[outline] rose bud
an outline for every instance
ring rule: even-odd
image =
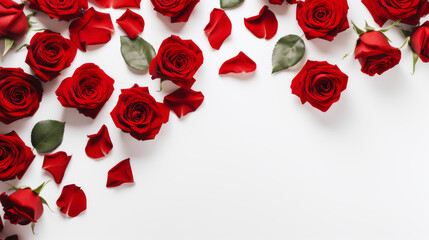
[[[0,3],[0,36],[8,39],[17,40],[24,36],[27,32],[28,28],[28,21],[23,11],[24,4],[18,4],[11,0],[2,0]]]
[[[8,219],[11,224],[15,224],[26,225],[32,222],[36,222],[41,216],[43,212],[43,207],[41,199],[36,192],[29,188],[25,188],[16,191],[8,196],[4,191],[0,196],[0,201],[3,206],[4,214],[4,219]]]
[[[412,34],[410,39],[410,43],[413,50],[415,52],[419,55],[420,59],[424,62],[429,62],[429,21],[426,21],[423,25],[419,26]]]
[[[401,57],[401,51],[397,48],[392,47],[389,43],[386,37],[381,33],[377,31],[371,31],[362,34],[360,36],[355,49],[355,59],[358,59],[361,65],[361,71],[371,76],[377,74],[381,75],[381,74],[397,65],[400,61]]]

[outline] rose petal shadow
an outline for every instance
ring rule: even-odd
[[[63,112],[62,114],[61,121],[66,122],[67,125],[84,126],[90,125],[93,121],[94,120],[89,117],[87,117],[82,114],[79,113],[77,109],[73,108],[63,108]]]
[[[139,70],[131,67],[127,65],[128,70],[132,72],[133,74],[140,75],[146,75],[148,73],[148,69],[143,70]]]
[[[268,0],[262,0],[261,3],[261,4],[266,5],[268,5],[270,10],[274,12],[276,16],[283,15],[283,14],[287,14],[290,9],[292,6],[292,5],[285,2],[284,3],[280,5],[270,4]]]
[[[165,16],[157,12],[156,15],[164,24],[170,31],[176,33],[180,32],[183,28],[185,26],[186,22],[181,22],[171,23],[171,18],[167,16]]]
[[[125,189],[128,189],[136,185],[136,183],[134,182],[130,183],[124,183],[118,186],[114,187],[105,187],[108,189],[114,191],[121,191]]]
[[[30,30],[31,31],[34,29],[48,29],[55,32],[60,33],[64,35],[67,30],[68,33],[68,28],[71,21],[59,21],[58,19],[49,17],[48,15],[40,11],[37,11],[33,9],[30,10],[37,12],[36,16],[35,16],[30,20],[37,22],[37,24],[34,24]],[[67,38],[69,38],[68,35]]]
[[[250,73],[232,73],[224,74],[220,75],[221,77],[234,78],[242,80],[246,80],[250,79],[254,77],[256,73],[256,71],[254,71]]]
[[[355,44],[358,37],[353,31],[350,26],[348,29],[342,32],[338,33],[338,35],[331,41],[330,41],[323,39],[317,38],[309,40],[306,39],[304,35],[303,39],[306,41],[306,44],[311,44],[311,46],[316,48],[323,53],[327,53],[332,52],[333,48],[334,45],[336,50],[337,49],[343,49],[345,53],[340,56],[341,58],[346,54],[353,50],[354,46],[350,46],[352,43]],[[352,41],[350,40],[353,39]]]
[[[86,47],[86,51],[92,51],[97,50],[105,45],[107,43],[101,43],[103,44],[88,45]]]

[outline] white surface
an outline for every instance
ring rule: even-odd
[[[30,132],[36,122],[47,119],[67,121],[63,144],[58,149],[73,155],[61,185],[50,182],[42,193],[55,212],[46,209],[36,225],[36,235],[32,236],[30,226],[11,227],[6,220],[6,233],[18,233],[21,239],[143,239],[147,240],[288,239],[366,240],[375,239],[429,239],[429,96],[428,65],[419,61],[416,74],[411,76],[412,61],[409,49],[404,48],[401,63],[381,76],[370,77],[360,72],[360,64],[351,57],[343,61],[342,56],[352,50],[357,36],[351,29],[339,34],[333,42],[318,40],[305,41],[307,48],[305,59],[324,60],[336,65],[351,78],[342,96],[325,114],[307,104],[301,105],[299,98],[291,94],[290,83],[304,62],[294,69],[271,75],[271,52],[277,40],[288,33],[303,34],[295,19],[295,5],[269,5],[279,19],[279,32],[269,41],[255,38],[244,26],[242,18],[256,15],[267,1],[246,1],[241,7],[226,11],[233,24],[232,34],[218,51],[211,49],[203,30],[208,21],[211,10],[219,5],[218,0],[201,0],[187,23],[170,24],[169,18],[156,13],[149,0],[145,0],[137,11],[145,18],[146,26],[141,36],[158,48],[163,39],[172,34],[195,41],[204,52],[204,64],[197,73],[194,89],[202,91],[206,98],[201,108],[179,120],[173,113],[155,140],[140,142],[116,128],[109,114],[115,105],[121,88],[130,88],[134,83],[150,87],[151,94],[160,101],[165,94],[175,89],[174,84],[165,84],[163,92],[158,94],[159,80],[150,80],[149,74],[132,71],[125,65],[119,50],[119,38],[124,32],[114,23],[116,30],[110,42],[104,45],[92,47],[85,53],[79,51],[71,67],[50,83],[43,84],[45,91],[40,108],[34,117],[21,120],[9,125],[0,124],[2,134],[14,130],[31,147]],[[66,109],[61,106],[54,93],[61,80],[71,75],[77,67],[86,62],[94,62],[115,80],[115,91],[95,121],[78,113],[76,109]],[[88,210],[71,220],[61,214],[55,204],[63,186],[72,183],[81,186],[87,195]],[[108,127],[115,148],[104,160],[92,160],[85,155],[86,135],[96,133],[104,122]],[[241,50],[257,62],[258,67],[255,73],[238,78],[218,76],[217,72],[222,62],[236,55]],[[112,189],[106,189],[107,171],[120,161],[130,156],[136,184]],[[53,178],[41,168],[44,156],[38,155],[21,181],[12,184],[34,186]],[[366,20],[375,27],[374,21],[360,1],[350,1],[349,19],[362,26]],[[68,36],[67,23],[52,20],[40,12],[36,28],[48,28]],[[32,73],[24,62],[26,49],[16,54],[9,54],[1,66],[21,67],[27,72]],[[402,44],[400,33],[394,29],[388,33],[396,47]],[[114,22],[125,10],[95,8],[100,11],[110,12]],[[20,43],[28,43],[34,32]],[[0,190],[7,190],[3,183]]]

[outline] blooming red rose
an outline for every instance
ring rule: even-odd
[[[188,19],[194,8],[199,1],[200,0],[151,0],[151,1],[154,6],[154,10],[155,10],[163,15],[171,17],[171,21],[172,23],[177,22],[187,22]]]
[[[72,41],[61,36],[61,34],[46,30],[43,32],[36,33],[31,40],[29,46],[27,46],[27,56],[25,61],[33,70],[38,78],[43,81],[49,81],[60,75],[60,71],[70,66],[75,57],[77,50]]]
[[[154,139],[160,130],[163,123],[167,123],[169,116],[169,109],[162,103],[156,102],[156,100],[150,95],[147,87],[139,87],[136,83],[131,89],[122,89],[117,104],[111,113],[111,116],[116,126],[122,130],[131,134],[135,138],[139,140],[145,140]]]
[[[32,0],[28,0],[30,3],[30,8],[36,9],[44,12],[52,18],[56,18],[60,20],[64,20],[68,21],[74,18],[81,17],[84,10],[88,8],[88,0]]]
[[[43,213],[43,207],[42,202],[39,195],[29,188],[18,190],[8,196],[4,191],[0,196],[0,201],[3,206],[4,213],[4,219],[8,219],[12,224],[26,225],[32,222],[36,223]]]
[[[21,139],[14,131],[13,131],[5,135],[0,135],[0,180],[4,181],[13,179],[17,176],[20,180],[34,159],[35,157],[31,150]]]
[[[270,3],[273,4],[281,5],[283,2],[286,2],[290,4],[294,4],[297,3],[297,0],[269,0]]]
[[[361,0],[362,2],[367,8],[373,17],[375,22],[381,27],[388,20],[401,20],[401,23],[404,23],[412,25],[417,25],[422,17],[429,13],[429,4],[428,0]]]
[[[121,26],[121,27],[130,38],[135,38],[143,31],[145,24],[144,20],[142,16],[128,9],[127,9],[125,13],[119,18],[116,21],[117,24]]]
[[[24,4],[18,4],[11,0],[2,0],[0,3],[0,37],[9,38],[7,39],[17,40],[26,34],[28,29],[28,21],[23,11]]]
[[[34,77],[25,73],[21,68],[4,68],[0,67],[0,121],[7,124],[26,117],[33,116],[36,111],[38,110],[40,101],[42,100],[43,89],[39,81]]]
[[[355,50],[355,59],[358,59],[361,65],[361,71],[371,76],[377,74],[381,74],[399,63],[401,58],[401,51],[398,49],[391,46],[388,41],[386,37],[381,33],[377,31],[371,31],[361,35],[357,43]]]
[[[96,65],[92,63],[86,63],[76,69],[72,77],[67,78],[62,81],[56,92],[58,99],[64,107],[77,108],[79,112],[88,117],[95,118],[112,94],[114,89],[113,85],[115,81],[110,77],[101,69]]]
[[[149,72],[152,76],[152,79],[161,78],[162,80],[167,79],[181,87],[190,88],[196,80],[193,77],[196,72],[202,64],[204,59],[202,52],[198,46],[191,40],[183,40],[177,36],[173,35],[163,41],[155,58],[150,62]]]
[[[348,7],[347,0],[307,0],[304,2],[300,1],[297,3],[296,18],[307,39],[321,38],[330,41],[332,41],[337,34],[345,30],[349,27],[348,18],[347,20]]]
[[[419,55],[420,59],[424,62],[429,62],[429,21],[426,21],[423,25],[419,26],[412,34],[410,39],[410,43],[412,47],[413,50]]]
[[[336,65],[332,65],[325,61],[314,61],[308,60],[302,69],[292,81],[291,87],[292,93],[298,96],[303,104],[308,101],[312,106],[324,112],[326,112],[331,106],[331,105],[339,100],[342,91],[346,89],[348,80],[348,76],[341,71]]]

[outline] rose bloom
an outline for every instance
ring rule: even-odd
[[[155,58],[150,62],[149,72],[152,76],[152,80],[158,78],[171,80],[172,82],[181,87],[190,88],[196,80],[193,77],[197,70],[199,69],[203,62],[203,54],[199,47],[191,40],[182,40],[179,36],[172,35],[172,36],[164,40],[161,45]]]
[[[303,104],[308,101],[312,106],[324,112],[325,112],[330,108],[333,103],[337,102],[340,98],[341,92],[346,89],[348,81],[348,76],[341,71],[336,65],[332,65],[324,61],[314,61],[308,60],[302,69],[292,81],[291,85],[292,93],[298,96]]]
[[[18,4],[11,0],[2,0],[0,3],[0,36],[8,39],[17,40],[24,36],[27,32],[28,28],[28,21],[23,11],[24,4]]]
[[[394,67],[400,62],[401,56],[401,51],[398,49],[391,46],[388,41],[386,37],[381,33],[377,31],[371,31],[361,35],[357,43],[355,50],[355,59],[358,59],[361,65],[361,71],[373,77],[376,74],[381,74],[389,69]]]
[[[194,8],[199,1],[200,0],[151,0],[151,1],[154,6],[154,10],[165,16],[167,16],[171,17],[171,22],[186,22],[188,19]]]
[[[30,8],[36,9],[44,12],[52,18],[56,18],[60,20],[64,20],[68,21],[75,18],[81,17],[84,11],[84,10],[88,8],[88,0],[28,0],[30,3]]]
[[[4,135],[0,135],[0,180],[4,181],[13,179],[17,176],[20,180],[24,174],[29,166],[32,162],[35,157],[30,148],[26,146],[19,136],[13,131],[8,134]]]
[[[113,85],[115,81],[110,77],[101,69],[96,65],[92,63],[87,63],[76,69],[72,77],[64,79],[56,91],[58,99],[64,107],[77,108],[79,112],[88,117],[95,118],[112,94],[114,89]]]
[[[388,20],[401,20],[401,23],[404,23],[412,25],[417,25],[422,17],[429,13],[429,4],[428,0],[362,0],[362,2],[367,8],[373,17],[376,23],[381,27]]]
[[[419,26],[412,34],[410,39],[410,43],[413,50],[419,55],[420,59],[424,62],[429,62],[429,21],[426,21],[423,25]]]
[[[163,123],[167,123],[169,116],[169,108],[163,104],[158,102],[150,95],[147,87],[139,87],[136,83],[131,89],[122,89],[117,104],[111,113],[111,116],[116,126],[122,130],[131,134],[135,138],[139,140],[145,140],[154,139],[160,130]]]
[[[4,191],[0,196],[0,201],[3,206],[4,213],[4,219],[8,219],[11,224],[15,224],[26,225],[32,222],[36,223],[43,213],[43,207],[42,202],[40,198],[32,189],[27,188],[18,190],[8,196]]]
[[[38,109],[42,99],[43,91],[41,84],[36,78],[26,73],[20,68],[4,68],[0,67],[0,121],[7,124],[26,117],[33,116]]]
[[[348,18],[347,20],[348,7],[347,0],[307,0],[304,2],[300,1],[297,3],[296,18],[307,39],[321,38],[330,41],[332,41],[337,34],[349,28]]]

